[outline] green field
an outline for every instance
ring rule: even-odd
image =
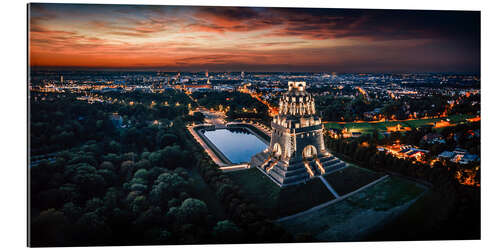
[[[366,169],[360,168],[350,164],[350,166],[334,172],[323,177],[330,183],[330,184],[335,191],[341,196],[354,191],[376,180],[384,175],[383,173],[379,173],[371,171]]]
[[[438,121],[442,120],[449,119],[451,124],[457,124],[465,121],[469,118],[475,117],[475,115],[452,115],[445,118],[438,118],[426,119],[403,121],[392,121],[369,123],[371,122],[355,123],[347,123],[343,124],[335,123],[328,123],[324,124],[325,128],[330,129],[341,129],[346,128],[350,131],[355,132],[359,132],[367,134],[372,132],[374,130],[378,130],[378,132],[383,132],[387,131],[387,127],[391,127],[400,124],[405,127],[416,128],[431,124]]]
[[[305,184],[297,185],[281,189],[264,174],[254,167],[250,169],[232,172],[227,173],[239,186],[244,196],[256,204],[265,213],[271,218],[278,218],[294,214],[331,200],[336,199],[318,178],[316,178]]]
[[[408,209],[427,189],[413,182],[395,177],[390,177],[377,184],[351,196],[344,200],[339,201],[319,210],[304,215],[280,222],[278,223],[292,234],[307,233],[321,241],[354,241],[362,239],[378,228],[386,224]]]
[[[388,224],[387,227],[380,227],[373,233],[368,236],[363,240],[419,240],[432,240],[443,239],[441,234],[438,236],[429,234],[429,228],[431,228],[435,225],[436,219],[442,217],[443,210],[447,210],[441,206],[441,198],[435,191],[429,190],[408,209],[402,213],[398,218]],[[409,227],[413,230],[404,230]]]

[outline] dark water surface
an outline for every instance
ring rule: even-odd
[[[259,152],[263,151],[267,146],[266,142],[265,142],[260,139],[255,135],[247,130],[242,128],[230,128],[228,129],[218,129],[210,131],[204,131],[204,134],[218,149],[221,152],[233,163],[249,162],[252,156]]]

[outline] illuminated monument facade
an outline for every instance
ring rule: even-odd
[[[279,114],[274,116],[271,124],[272,130],[271,141],[267,149],[253,156],[250,163],[252,167],[257,167],[265,173],[277,184],[281,187],[303,183],[311,179],[344,167],[346,163],[331,155],[325,148],[323,134],[323,128],[320,117],[316,115],[314,99],[311,94],[305,92],[306,82],[288,82],[288,91],[279,99]]]

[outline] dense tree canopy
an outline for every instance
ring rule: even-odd
[[[206,156],[197,143],[192,140],[185,128],[186,123],[204,119],[201,113],[188,114],[188,104],[195,105],[186,95],[175,91],[162,94],[135,93],[128,96],[109,92],[102,97],[117,101],[91,104],[75,100],[74,94],[45,94],[46,100],[31,103],[31,129],[30,206],[32,246],[128,245],[139,244],[220,243],[228,241],[220,234],[235,235],[231,242],[248,242],[257,233],[241,226],[245,221],[257,222],[256,211],[249,210],[241,198],[234,200],[234,192],[214,195],[220,188],[215,183],[209,184],[214,202],[227,205],[228,213],[219,210],[216,218],[193,175],[201,175],[201,167],[218,171],[217,167],[207,161]],[[213,181],[229,184],[227,177],[214,175]],[[122,118],[121,125],[113,123],[117,114]],[[231,184],[223,190],[236,190],[235,185]]]

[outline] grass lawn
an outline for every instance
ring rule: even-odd
[[[332,123],[334,122],[330,123],[324,123],[324,127],[327,129],[342,129],[344,125],[336,123]]]
[[[439,121],[443,119],[441,118],[434,118],[432,119],[414,120],[407,121],[403,122],[406,123],[404,124],[413,128],[416,128],[421,127],[427,125],[433,125],[434,123]]]
[[[387,121],[383,122],[373,123],[370,124],[374,127],[371,127],[377,129],[380,131],[386,131],[387,129],[387,127],[393,127],[398,125],[396,124],[400,124],[404,126],[405,126],[404,122],[398,121]]]
[[[409,201],[423,192],[426,188],[418,184],[402,178],[394,177],[390,177],[390,181],[383,181],[379,184],[367,189],[364,195],[355,195],[346,200],[357,207],[367,208],[375,210],[386,211],[393,207],[402,205],[406,202]]]
[[[242,192],[248,199],[252,201],[260,208],[271,218],[278,218],[294,214],[303,211],[320,204],[326,202],[335,198],[318,178],[313,179],[305,184],[297,185],[281,189],[264,174],[255,168],[227,173],[239,186]]]
[[[415,183],[407,180],[395,177],[390,177],[377,184],[351,196],[348,198],[311,213],[278,223],[292,234],[303,233],[307,233],[321,241],[354,241],[362,239],[371,233],[377,228],[381,227],[393,220],[398,215],[402,213],[408,209],[426,189]]]
[[[347,127],[349,131],[354,132],[368,133],[372,133],[373,128],[374,130],[374,125],[369,123],[349,123],[351,124],[346,124],[345,127]]]
[[[334,123],[330,123],[324,124],[325,128],[332,129],[340,129],[347,128],[353,132],[370,133],[376,128],[379,132],[383,132],[387,131],[387,127],[395,126],[399,123],[406,127],[416,128],[431,124],[431,125],[435,122],[442,120],[449,119],[451,124],[456,124],[461,122],[465,122],[469,118],[475,117],[475,115],[468,115],[456,114],[458,115],[453,115],[443,118],[421,119],[417,120],[399,121],[390,121],[370,123],[369,122],[357,123],[348,123],[344,124]]]
[[[429,190],[426,194],[414,203],[410,208],[403,212],[400,216],[385,227],[381,227],[372,234],[368,235],[364,240],[435,240],[439,239],[443,240],[442,235],[430,235],[427,230],[433,226],[435,218],[440,218],[441,207],[440,205],[440,196],[435,191]],[[407,230],[408,228],[412,228],[412,230]]]
[[[466,121],[466,119],[472,118],[477,116],[475,115],[459,114],[456,115],[452,115],[448,117],[450,120],[450,122],[455,123]]]
[[[334,172],[323,177],[330,183],[330,184],[335,190],[341,196],[354,191],[370,183],[383,176],[385,174],[375,172],[355,166],[351,164],[349,166],[340,170]]]

